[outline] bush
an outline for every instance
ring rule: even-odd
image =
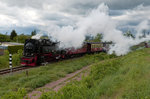
[[[8,68],[9,66],[9,53],[7,49],[6,51],[5,49],[4,54],[3,56],[0,56],[0,69],[4,68]]]
[[[9,53],[13,54],[18,52],[18,50],[21,50],[19,49],[23,50],[24,46],[22,45],[19,45],[15,46],[8,46],[8,49]]]
[[[17,66],[20,65],[20,60],[22,56],[23,50],[19,49],[17,53],[15,54],[13,54],[12,58],[12,62],[13,66]]]
[[[5,49],[4,54],[3,56],[0,56],[0,69],[7,68],[9,68],[9,53],[7,49],[6,51]],[[20,59],[22,56],[23,50],[19,49],[21,50],[18,50],[18,52],[12,55],[12,63],[13,67],[21,65],[20,64]]]

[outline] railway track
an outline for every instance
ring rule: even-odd
[[[30,67],[32,66],[17,66],[19,67],[14,67],[11,69],[1,69],[0,71],[0,75],[8,74],[9,73],[18,71],[27,69],[31,68],[40,67],[40,66]],[[60,60],[56,60],[49,62],[42,63],[41,66],[48,65],[46,64],[51,64],[61,61],[66,60],[73,59],[81,57],[82,56],[77,56],[79,57],[73,57]]]
[[[9,73],[18,71],[23,70],[30,68],[32,67],[19,66],[18,67],[14,67],[11,69],[4,69],[0,70],[0,75],[6,74]]]

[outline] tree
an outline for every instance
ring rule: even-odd
[[[86,36],[85,41],[88,42],[101,42],[102,36],[103,38],[102,34],[97,34],[96,36],[88,35]]]
[[[7,38],[6,35],[0,34],[0,41],[1,43],[6,41]]]
[[[124,36],[129,37],[135,38],[135,36],[129,31],[127,31],[124,35]]]
[[[31,36],[37,35],[36,34],[36,30],[35,30],[31,32]]]
[[[14,38],[15,36],[16,38],[17,34],[15,30],[12,30],[10,37],[11,40],[15,39]]]
[[[24,43],[26,39],[28,39],[32,37],[28,35],[20,34],[22,35],[19,35],[15,37],[14,36],[14,41],[16,41],[20,43]]]
[[[93,40],[93,42],[101,42],[102,36],[102,34],[97,34]]]

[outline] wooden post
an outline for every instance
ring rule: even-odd
[[[29,74],[28,71],[29,70],[26,70],[26,74],[27,78]]]

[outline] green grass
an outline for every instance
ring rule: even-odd
[[[19,99],[20,97],[25,95],[27,91],[28,92],[31,91],[36,88],[45,85],[45,84],[56,80],[60,78],[65,76],[66,74],[71,73],[82,68],[83,67],[89,65],[93,63],[95,63],[101,60],[108,59],[115,56],[111,55],[107,55],[103,53],[100,54],[88,55],[78,58],[74,59],[66,60],[51,64],[46,65],[48,66],[43,66],[35,68],[29,69],[28,71],[28,75],[27,77],[25,72],[26,71],[24,71],[20,73],[14,73],[12,76],[11,74],[3,76],[0,77],[0,96],[1,96],[5,99],[11,98],[14,99]],[[20,94],[21,93],[23,94]],[[17,94],[19,95],[16,95]]]
[[[6,52],[5,50],[5,55],[1,56],[0,57],[0,69],[9,68],[9,54],[7,52],[9,51]]]
[[[10,68],[9,67],[9,52],[6,50],[5,49],[4,55],[0,56],[0,69]],[[22,55],[22,50],[18,50],[18,53],[14,54],[13,54],[12,58],[12,62],[13,64],[12,63],[13,67],[15,67],[20,65],[20,59]]]
[[[143,49],[133,52],[132,52],[125,56],[99,62],[91,66],[91,73],[86,77],[82,77],[84,78],[80,81],[74,81],[68,84],[62,88],[57,92],[52,91],[48,92],[42,94],[41,99],[150,99],[150,53],[150,49]]]

